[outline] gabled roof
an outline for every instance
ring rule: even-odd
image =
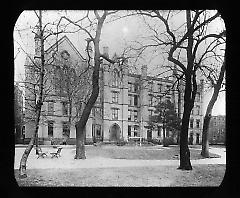
[[[69,44],[72,48],[81,58],[82,59],[84,59],[82,55],[80,53],[72,43],[66,35],[64,35],[64,36],[51,46],[44,52],[47,53],[48,53],[52,50],[58,46],[56,45],[59,45],[65,41]]]

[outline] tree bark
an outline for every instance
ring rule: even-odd
[[[180,167],[179,165],[178,169],[188,170],[192,170],[192,168],[190,160],[190,152],[188,146],[188,134],[189,120],[191,109],[190,105],[188,102],[184,102],[184,109],[182,123],[180,135]]]
[[[202,148],[201,155],[206,158],[207,158],[211,157],[209,155],[209,144],[208,129],[211,117],[210,113],[207,113],[206,111],[206,115],[204,117],[203,129],[202,134]]]
[[[220,72],[219,77],[216,84],[214,86],[214,91],[212,96],[207,107],[207,109],[204,118],[203,128],[202,135],[202,148],[201,155],[204,157],[209,158],[209,125],[211,117],[212,110],[214,105],[217,100],[218,95],[221,88],[222,82],[224,77],[225,69],[225,59],[224,61],[221,68]]]

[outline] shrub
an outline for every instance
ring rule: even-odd
[[[117,147],[118,146],[122,146],[127,144],[127,141],[126,141],[122,138],[116,142]]]

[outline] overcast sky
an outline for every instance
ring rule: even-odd
[[[107,23],[103,26],[100,44],[101,50],[103,46],[108,46],[110,57],[115,53],[120,54],[127,43],[134,40],[138,40],[139,37],[147,33],[147,31],[141,20],[137,17],[129,17],[111,23]],[[34,53],[34,36],[30,27],[34,27],[37,22],[36,16],[33,11],[24,11],[19,17],[16,23],[15,30],[13,34],[15,42],[14,43],[15,68],[15,81],[22,81],[24,73],[24,64],[26,56],[24,50],[28,53]],[[85,44],[86,44],[85,40],[86,36],[82,33],[78,33],[72,34],[66,34],[74,45],[79,51],[82,54],[84,54]],[[219,97],[214,107],[213,111],[213,115],[219,115],[217,114],[225,115],[225,93],[219,95]],[[43,23],[57,19],[63,12],[52,11],[43,13]],[[149,54],[146,61],[141,59],[141,64],[146,64],[152,66],[148,69],[150,73],[154,67],[159,62],[159,58],[154,58],[153,54]],[[75,11],[69,12],[68,10],[68,14],[72,19],[76,19],[82,14],[81,11]],[[211,95],[210,91],[204,95],[205,99],[204,106],[205,104],[204,110],[205,109]],[[215,28],[218,31],[224,26],[223,21],[222,23],[218,23],[211,28]],[[49,39],[48,43],[45,44],[48,46],[53,44],[55,38],[53,39]],[[179,21],[183,20],[183,18],[179,17],[174,20]],[[22,49],[18,48],[20,43]],[[60,35],[59,38],[60,38],[64,35]]]

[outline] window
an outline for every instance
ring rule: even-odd
[[[134,83],[134,92],[137,92],[138,90],[138,84],[136,83]]]
[[[152,92],[153,90],[153,82],[149,82],[148,85],[149,92]]]
[[[54,102],[48,102],[48,115],[53,115],[54,113]]]
[[[96,137],[101,137],[102,136],[101,129],[101,125],[97,124],[96,125],[96,129],[95,127],[96,131]]]
[[[148,110],[149,114],[149,119],[150,121],[153,115],[153,110]]]
[[[134,95],[134,106],[138,106],[138,96],[136,95]]]
[[[153,104],[153,95],[149,95],[149,106],[152,106]]]
[[[197,115],[200,115],[200,106],[198,105],[197,104],[196,109]]]
[[[161,129],[159,125],[158,128],[157,126],[158,132],[157,133],[158,137],[161,137]]]
[[[200,94],[201,93],[197,92],[195,97],[195,101],[200,102]]]
[[[128,104],[131,106],[133,106],[133,100],[132,95],[128,95]]]
[[[137,121],[138,119],[138,114],[137,110],[134,110],[133,114],[134,112],[134,121]]]
[[[114,103],[118,103],[119,95],[119,93],[117,92],[112,92],[112,102]]]
[[[131,125],[128,125],[128,136],[132,137],[131,136]]]
[[[62,102],[62,114],[64,115],[68,115],[68,103],[66,102]]]
[[[200,120],[198,118],[196,121],[196,128],[200,128]]]
[[[68,122],[63,122],[62,124],[63,128],[62,135],[65,136],[69,137],[70,135],[70,130]]]
[[[131,117],[132,111],[130,110],[128,110],[128,121],[131,121]]]
[[[193,124],[194,120],[192,118],[190,121],[190,128],[193,128]]]
[[[158,90],[161,94],[162,90],[162,84],[158,84]]]
[[[132,83],[128,82],[128,92],[131,92],[132,91],[131,88]]]
[[[139,136],[138,127],[139,129],[138,125],[134,125],[134,137],[138,137]]]
[[[101,125],[99,124],[92,124],[92,136],[95,140],[95,138],[99,139],[103,138],[102,137]]]
[[[118,110],[120,110],[116,108],[112,108],[112,119],[114,120],[118,120]]]
[[[113,81],[112,82],[112,86],[117,87],[119,86],[118,73],[117,75],[118,71],[116,70],[114,70],[113,73],[113,79],[112,77]]]
[[[128,91],[131,92],[136,92],[137,90],[137,85],[138,84],[134,83],[129,82],[128,85]]]
[[[48,137],[53,137],[53,121],[48,121]]]

